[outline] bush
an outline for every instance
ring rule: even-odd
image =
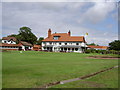
[[[91,53],[89,49],[84,51],[86,52],[84,53]]]
[[[8,50],[2,50],[2,52],[8,52]]]
[[[96,53],[96,50],[94,49],[89,49],[85,50],[85,53]]]

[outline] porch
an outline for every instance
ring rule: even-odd
[[[48,51],[53,52],[51,51],[56,52],[77,52],[81,53],[84,52],[85,48],[85,47],[78,46],[74,45],[58,45],[60,46],[47,45],[48,46],[44,46],[43,49],[44,51]]]

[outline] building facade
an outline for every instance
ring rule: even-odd
[[[0,43],[0,50],[23,50],[24,51],[33,49],[32,48],[32,44],[28,43],[29,42],[20,41],[18,45],[16,42],[18,40],[14,37],[3,37],[2,39],[2,43]]]
[[[3,37],[2,39],[2,43],[11,44],[16,44],[16,38],[14,37]]]
[[[70,31],[67,33],[53,33],[52,35],[51,31],[52,32],[50,28],[48,31],[48,37],[43,40],[42,41],[42,50],[46,51],[61,52],[77,52],[81,53],[84,52],[84,51],[87,47],[86,42],[84,36],[71,36],[71,32]]]
[[[32,50],[35,51],[41,51],[41,45],[33,45]]]

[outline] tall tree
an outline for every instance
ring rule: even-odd
[[[30,28],[28,27],[21,27],[19,31],[19,34],[18,34],[21,41],[25,41],[31,43],[31,44],[35,44],[37,41],[37,37],[32,33]]]
[[[120,50],[120,40],[114,40],[113,42],[109,43],[109,50]]]
[[[38,45],[41,45],[42,41],[44,38],[42,37],[41,36],[37,42]]]

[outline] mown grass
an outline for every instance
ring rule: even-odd
[[[118,60],[111,60],[97,59],[93,59],[85,58],[91,55],[100,55],[98,54],[89,54],[71,53],[61,53],[47,52],[29,51],[23,51],[23,53],[18,52],[20,51],[15,51],[13,52],[3,52],[2,56],[3,60],[3,80],[2,84],[3,88],[37,88],[47,84],[51,82],[54,82],[69,79],[78,77],[98,71],[102,69],[108,68],[114,66],[118,64]]]
[[[51,87],[52,88],[68,88],[66,87],[73,88],[118,88],[118,68],[114,68],[116,69],[113,69],[109,71],[101,73],[96,76],[91,77],[83,80],[80,80],[76,81],[63,84],[56,85]]]

